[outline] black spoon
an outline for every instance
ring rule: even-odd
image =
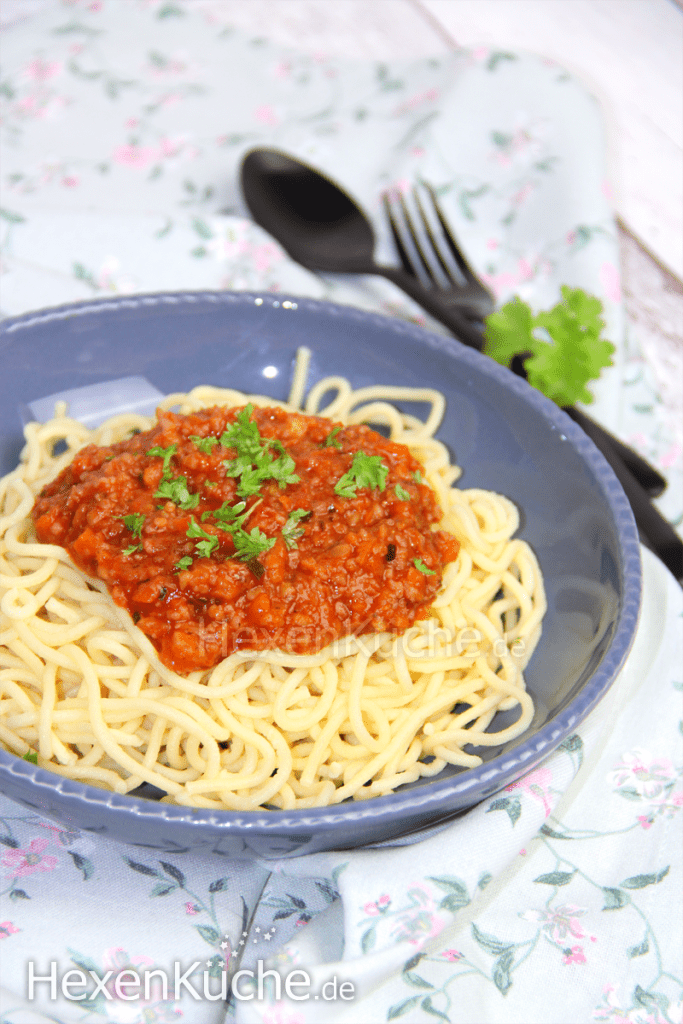
[[[372,226],[363,212],[350,196],[316,169],[276,149],[258,148],[246,154],[241,167],[241,186],[245,201],[255,222],[269,232],[295,261],[311,271],[379,275],[393,282],[435,318],[449,328],[462,343],[481,351],[483,337],[481,324],[468,318],[461,309],[449,305],[404,269],[378,263],[374,259],[375,238]]]

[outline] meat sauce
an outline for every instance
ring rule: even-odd
[[[434,528],[442,516],[433,491],[421,481],[422,467],[406,446],[388,440],[365,425],[343,426],[319,417],[251,406],[240,409],[211,408],[187,415],[161,411],[154,428],[108,447],[87,446],[38,497],[32,512],[39,541],[63,546],[83,572],[104,580],[115,603],[125,608],[153,644],[164,664],[182,674],[210,668],[234,651],[276,649],[310,655],[341,636],[381,631],[400,633],[425,616],[440,586],[444,566],[457,557],[459,545],[453,536]]]

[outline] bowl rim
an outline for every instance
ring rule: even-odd
[[[66,802],[104,808],[126,817],[203,828],[214,834],[247,835],[257,833],[292,835],[308,830],[341,831],[351,825],[380,823],[383,819],[432,814],[447,807],[455,808],[468,791],[485,786],[488,794],[515,780],[558,747],[604,696],[623,665],[634,641],[642,594],[642,576],[639,537],[630,505],[613,471],[591,440],[559,406],[494,360],[454,339],[405,321],[328,301],[281,293],[194,290],[188,291],[143,293],[119,297],[84,300],[8,317],[0,323],[0,337],[49,322],[85,315],[173,305],[254,306],[322,314],[400,334],[417,344],[445,352],[517,395],[571,443],[592,474],[614,518],[622,560],[622,597],[610,646],[592,675],[570,704],[525,741],[523,737],[510,751],[496,755],[492,760],[441,780],[437,775],[426,787],[397,789],[384,796],[311,809],[234,811],[179,806],[107,791],[51,772],[0,748],[0,792],[2,780],[32,782],[38,792],[59,794]]]

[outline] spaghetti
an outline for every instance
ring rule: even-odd
[[[523,732],[534,715],[522,674],[540,635],[545,599],[539,567],[528,545],[514,537],[519,517],[513,502],[489,492],[454,488],[459,471],[435,435],[446,405],[443,396],[433,390],[390,387],[353,388],[345,379],[330,377],[313,386],[304,400],[307,352],[300,352],[288,404],[209,386],[166,397],[160,408],[189,414],[213,407],[276,406],[352,426],[365,423],[381,426],[422,465],[424,480],[435,492],[444,516],[437,527],[455,536],[460,546],[457,558],[445,567],[442,585],[427,614],[398,636],[388,631],[346,636],[312,655],[276,650],[235,650],[213,667],[180,675],[163,663],[151,641],[110,598],[103,583],[78,571],[60,545],[36,543],[31,511],[37,496],[89,443],[107,447],[151,426],[151,419],[132,413],[114,417],[92,432],[68,416],[62,404],[48,424],[29,423],[20,465],[0,482],[0,742],[21,757],[35,750],[40,765],[65,776],[126,794],[146,781],[160,789],[170,803],[219,809],[302,808],[385,794],[401,785],[440,772],[447,763],[469,768],[482,762],[475,748],[503,745]],[[393,402],[425,402],[431,407],[425,422],[399,411]],[[497,712],[517,708],[517,721],[496,733],[487,730]],[[52,452],[63,441],[62,455]]]

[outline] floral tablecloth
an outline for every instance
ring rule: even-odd
[[[644,605],[636,642],[626,667],[605,701],[551,758],[524,779],[418,845],[259,863],[164,854],[62,829],[0,796],[0,1021],[4,1024],[95,1022],[237,1022],[416,1021],[487,1022],[682,1021],[681,928],[675,908],[681,893],[681,592],[657,560],[644,551]],[[238,162],[249,147],[262,143],[280,146],[325,169],[357,196],[375,220],[379,254],[391,259],[390,239],[381,215],[381,193],[425,178],[433,183],[472,262],[501,300],[517,292],[539,309],[555,302],[563,282],[600,294],[617,355],[596,388],[593,414],[663,469],[671,482],[660,507],[675,522],[681,521],[681,433],[659,401],[646,363],[625,325],[620,298],[617,243],[604,166],[600,110],[582,85],[555,64],[524,54],[484,49],[409,62],[356,63],[290,52],[233,29],[217,0],[58,0],[5,34],[0,89],[3,111],[1,308],[4,315],[110,293],[206,288],[265,289],[326,298],[405,317],[442,331],[387,281],[315,276],[298,267],[246,216],[237,185]],[[220,997],[225,968],[257,971],[258,964],[281,972],[283,981],[253,989],[246,973],[228,1003]],[[296,999],[305,989],[284,985],[299,969],[312,981],[308,998]],[[156,969],[156,978],[140,999],[131,983]]]

